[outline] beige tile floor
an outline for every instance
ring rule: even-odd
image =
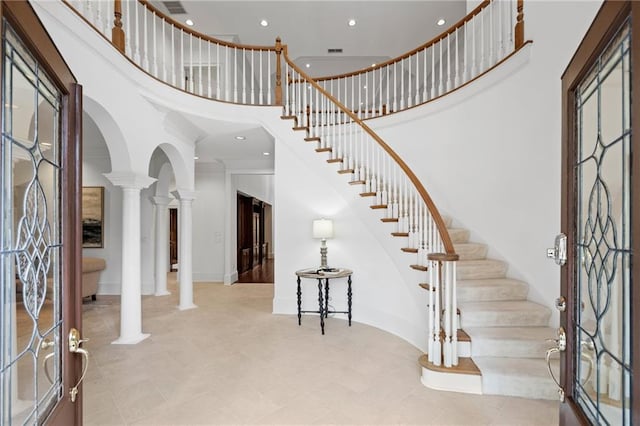
[[[507,397],[471,395],[430,390],[420,383],[419,351],[401,339],[378,329],[356,323],[350,328],[341,320],[328,318],[326,335],[321,336],[317,317],[303,317],[303,324],[299,328],[295,316],[271,315],[273,285],[240,284],[232,286],[210,283],[194,284],[196,310],[178,311],[175,284],[172,280],[172,295],[162,297],[144,296],[143,301],[143,330],[152,336],[136,346],[111,345],[117,337],[119,318],[118,297],[98,296],[98,302],[84,304],[84,334],[92,339],[86,346],[92,353],[92,363],[84,388],[84,421],[86,425],[299,424],[405,424],[440,425],[549,425],[558,423],[558,403]]]

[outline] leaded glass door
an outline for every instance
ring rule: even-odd
[[[563,77],[563,208],[562,231],[566,236],[566,264],[562,269],[561,295],[567,303],[560,300],[557,306],[561,311],[560,341],[566,338],[566,346],[561,349],[561,374],[559,394],[561,399],[561,424],[589,423],[601,425],[632,425],[640,422],[637,404],[638,381],[632,370],[638,366],[637,334],[639,292],[633,288],[634,280],[637,284],[639,267],[634,258],[640,240],[638,210],[640,199],[639,193],[638,161],[632,153],[640,153],[638,142],[632,131],[632,124],[638,123],[638,79],[636,74],[640,47],[637,36],[633,37],[634,30],[639,31],[640,5],[634,2],[605,2]]]
[[[78,288],[80,247],[78,243],[79,133],[80,89],[27,1],[1,1],[2,58],[2,98],[0,199],[0,425],[79,424],[81,419],[81,400],[76,389],[83,368],[88,365],[88,356],[78,345],[78,333],[69,335],[71,331],[80,327],[80,293],[74,290]],[[78,355],[87,359],[84,364]]]

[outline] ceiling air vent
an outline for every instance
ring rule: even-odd
[[[339,53],[343,53],[343,49],[341,48],[330,48],[327,50],[328,54]]]
[[[167,8],[168,12],[173,15],[178,14],[186,14],[186,11],[180,1],[162,1],[163,5]]]

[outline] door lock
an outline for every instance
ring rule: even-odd
[[[566,311],[566,298],[563,296],[559,296],[561,297],[556,298],[555,302],[555,306],[559,312],[564,312]]]
[[[566,263],[567,257],[567,236],[562,233],[556,236],[554,246],[555,247],[547,249],[547,257],[555,260],[556,264],[562,266]]]

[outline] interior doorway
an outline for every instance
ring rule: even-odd
[[[272,240],[272,210],[271,205],[257,198],[238,192],[237,197],[237,253],[238,283],[273,283],[273,261],[270,257]]]

